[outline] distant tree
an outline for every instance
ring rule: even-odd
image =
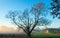
[[[41,17],[40,16],[43,10],[44,6],[44,4],[43,3],[39,3],[35,5],[34,5],[30,11],[26,9],[26,10],[23,11],[25,12],[15,11],[11,11],[6,15],[8,19],[9,17],[13,22],[13,23],[17,25],[20,30],[20,28],[29,36],[31,36],[31,34],[35,27],[38,26],[39,21]]]
[[[51,16],[52,14],[54,19],[56,16],[59,20],[60,18],[60,0],[52,0],[51,5]]]

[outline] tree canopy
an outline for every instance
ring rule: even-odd
[[[30,9],[32,10],[25,9],[23,12],[19,11],[11,11],[5,16],[10,19],[11,19],[12,22],[17,26],[18,26],[19,30],[20,28],[29,36],[31,36],[31,34],[35,27],[42,24],[46,25],[50,23],[50,22],[43,18],[40,17],[42,16],[40,16],[44,8],[44,4],[43,3],[39,3],[35,5]]]

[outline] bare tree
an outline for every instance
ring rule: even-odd
[[[26,9],[26,10],[23,11],[25,12],[15,11],[10,11],[7,15],[7,17],[11,19],[15,25],[16,25],[20,28],[29,36],[31,36],[31,34],[34,29],[38,24],[40,19],[40,15],[42,12],[44,7],[43,3],[39,3],[35,5],[34,5],[30,11]]]

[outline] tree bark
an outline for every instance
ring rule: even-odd
[[[30,38],[31,37],[31,33],[27,33],[28,37]]]

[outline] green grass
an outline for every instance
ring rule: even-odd
[[[33,36],[60,36],[60,33],[34,33]]]
[[[60,38],[60,34],[58,33],[35,33],[31,36],[33,37],[42,38]]]
[[[60,34],[55,33],[57,34],[51,33],[36,33],[32,34],[33,35],[29,38],[60,38]],[[17,34],[18,35],[3,35],[1,36],[0,34],[0,38],[27,38],[29,37],[25,35],[21,35]]]

